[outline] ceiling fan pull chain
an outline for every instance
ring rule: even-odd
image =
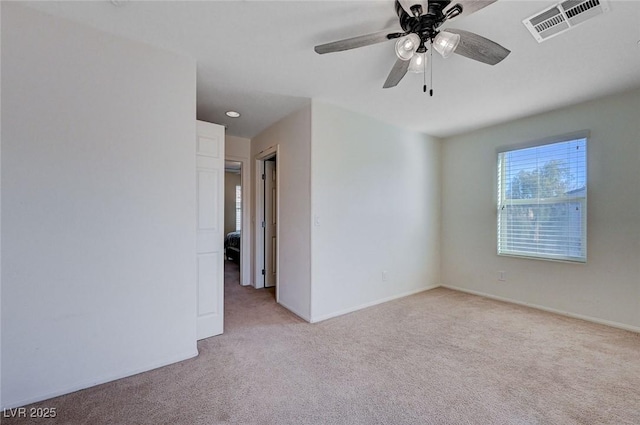
[[[433,46],[432,44],[432,49],[430,49],[430,88],[430,95],[432,98],[433,94]],[[426,64],[425,63],[425,68],[426,68]],[[425,70],[425,75],[426,73],[426,69]]]
[[[427,90],[426,79],[426,52],[425,55],[425,60],[423,64],[423,70],[424,68],[423,77],[423,91],[425,94]]]

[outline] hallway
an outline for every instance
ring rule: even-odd
[[[241,286],[239,283],[239,268],[238,264],[230,261],[225,261],[225,274],[224,278],[225,286],[225,314],[224,333],[231,332],[248,327],[255,326],[265,325],[269,323],[280,323],[287,318],[299,319],[287,310],[277,304],[275,298],[275,287],[262,289],[256,289],[251,286]]]

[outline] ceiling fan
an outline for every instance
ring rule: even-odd
[[[323,54],[353,49],[396,39],[395,48],[397,59],[382,88],[395,87],[408,72],[426,72],[428,45],[445,58],[455,53],[477,61],[491,65],[499,63],[509,55],[510,51],[497,43],[469,31],[449,28],[440,30],[441,26],[450,19],[471,14],[493,3],[498,0],[458,0],[452,4],[452,0],[395,0],[395,8],[402,31],[398,31],[397,27],[374,33],[341,40],[316,46],[314,50],[319,54]],[[426,82],[423,89],[426,93]]]

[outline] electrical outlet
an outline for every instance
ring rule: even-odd
[[[498,271],[498,281],[502,282],[506,282],[506,272],[504,271]]]
[[[382,281],[387,281],[388,279],[388,272],[386,271],[382,271]]]

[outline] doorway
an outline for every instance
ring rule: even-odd
[[[255,277],[256,288],[266,288],[275,287],[276,302],[279,300],[279,254],[279,197],[278,147],[274,146],[262,152],[256,156],[256,234],[255,257],[256,262]]]
[[[225,219],[224,224],[224,233],[223,237],[225,238],[229,232],[237,228],[240,236],[240,241],[239,246],[240,256],[239,261],[233,264],[239,269],[239,284],[242,286],[250,286],[252,278],[251,265],[252,265],[251,254],[252,248],[251,238],[252,232],[251,225],[252,205],[250,193],[251,189],[251,181],[250,177],[251,167],[251,163],[249,157],[225,155],[225,183],[229,177],[228,172],[232,173],[231,180],[240,178],[240,187],[238,191],[236,187],[238,183],[231,185],[225,184],[224,201],[225,205],[224,215]],[[231,254],[237,254],[237,252],[230,251]]]
[[[273,287],[276,285],[277,271],[277,188],[276,180],[277,172],[277,157],[275,156],[264,160],[263,188],[264,200],[264,224],[263,228],[264,236],[264,287]]]
[[[241,272],[242,252],[244,248],[241,244],[243,208],[242,201],[243,197],[242,172],[242,162],[226,160],[225,165],[224,202],[224,246],[226,265],[228,261],[235,263]]]

